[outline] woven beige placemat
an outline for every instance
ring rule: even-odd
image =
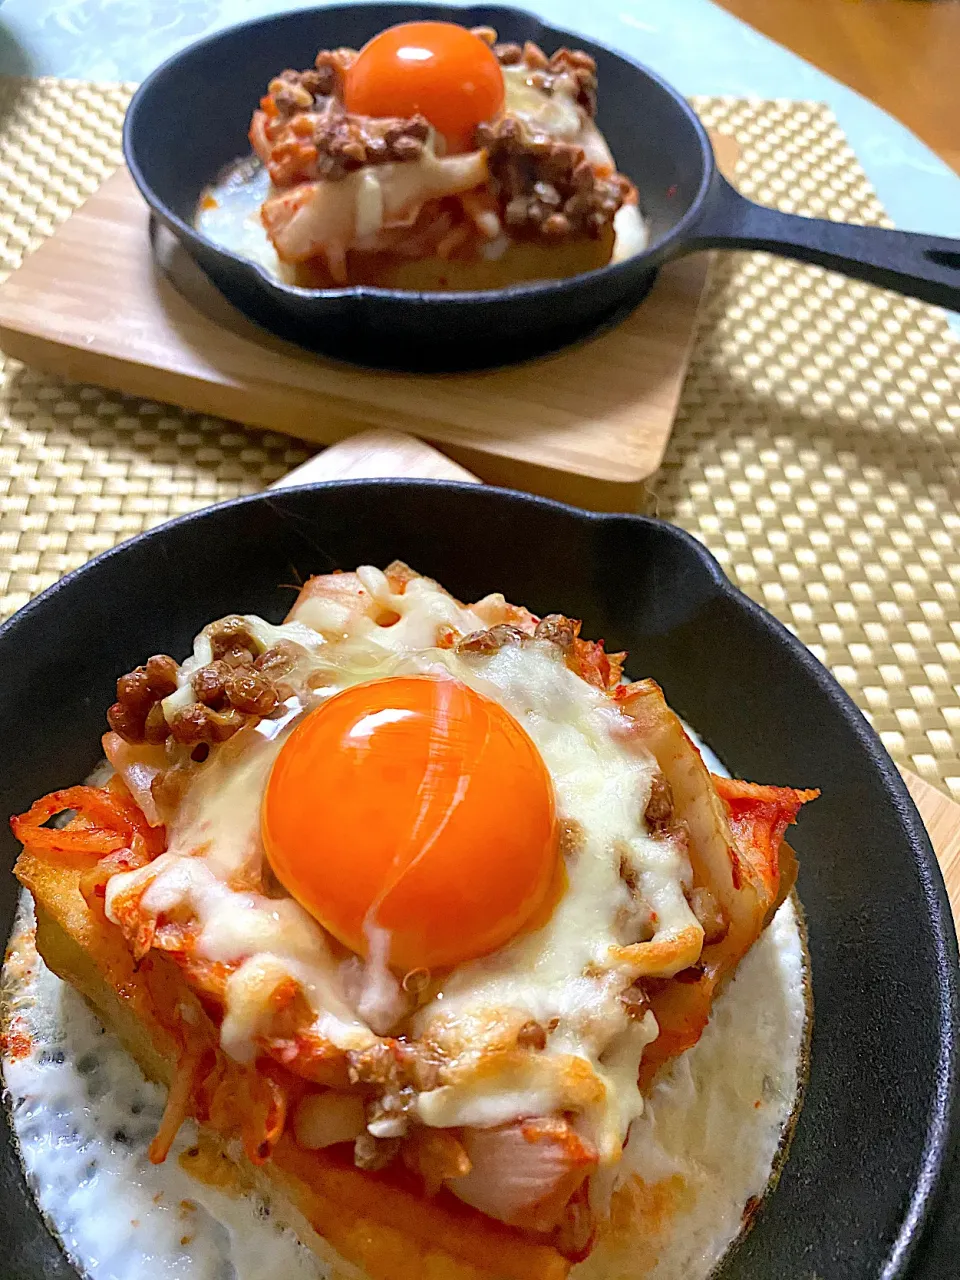
[[[655,485],[659,515],[685,526],[711,548],[737,583],[788,624],[829,666],[870,716],[893,757],[960,796],[960,473],[960,345],[938,312],[914,302],[765,254],[719,256],[669,453]],[[287,439],[89,387],[67,385],[8,360],[0,368],[0,614],[7,615],[67,570],[123,538],[186,510],[262,488],[306,458],[308,450]],[[130,87],[69,82],[0,80],[0,269],[5,273],[90,194],[120,160],[120,129]],[[741,146],[740,185],[746,194],[786,210],[878,225],[890,224],[830,111],[820,104],[703,98],[694,102],[708,126],[733,134]]]

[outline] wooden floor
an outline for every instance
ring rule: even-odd
[[[722,7],[884,108],[911,129],[960,173],[960,0],[716,0]]]

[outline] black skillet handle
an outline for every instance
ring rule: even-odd
[[[700,218],[683,250],[714,248],[763,250],[809,263],[955,311],[960,311],[960,240],[878,228],[865,227],[784,213],[756,204],[742,196],[716,172]]]

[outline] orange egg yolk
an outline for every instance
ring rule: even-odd
[[[445,22],[429,21],[402,24],[388,29],[373,38],[363,47],[344,77],[344,102],[348,112],[375,117],[423,115],[445,138],[450,151],[472,150],[475,127],[500,113],[504,100],[504,80],[498,60],[488,45],[460,25]]]
[[[488,953],[509,941],[547,903],[559,866],[553,786],[540,754],[522,727],[500,705],[452,679],[416,676],[392,678],[348,688],[306,716],[283,745],[271,772],[262,807],[262,832],[268,859],[279,881],[328,931],[354,952],[368,956],[374,948],[399,972],[448,967]]]

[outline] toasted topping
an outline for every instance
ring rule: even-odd
[[[147,740],[153,742],[162,741],[165,736],[160,719],[151,713],[158,703],[177,688],[178,666],[174,659],[166,655],[154,655],[142,666],[119,678],[117,684],[117,702],[108,710],[107,717],[110,727],[128,742],[137,743]],[[147,731],[148,718],[150,722],[149,737]]]
[[[585,52],[562,48],[549,57],[533,42],[527,41],[523,47],[513,43],[497,43],[492,50],[502,66],[510,67],[523,66],[531,72],[530,81],[540,91],[551,95],[561,87],[566,91],[573,90],[573,96],[591,118],[595,115],[597,84],[595,60]]]
[[[171,734],[175,741],[185,744],[218,744],[226,741],[244,725],[245,717],[238,711],[232,708],[218,712],[200,702],[175,713],[170,723]]]
[[[277,644],[264,650],[254,661],[254,669],[269,679],[278,679],[289,674],[297,663],[299,657],[299,653],[295,645],[288,641],[282,641]]]
[[[529,638],[519,628],[506,624],[499,624],[487,629],[470,633],[458,642],[456,648],[458,653],[493,654],[504,646],[519,645]]]
[[[487,149],[493,191],[504,210],[504,221],[514,234],[557,236],[562,225],[564,236],[579,235],[599,236],[610,226],[623,201],[633,197],[633,187],[627,179],[617,173],[602,174],[587,160],[583,146],[575,141],[559,140],[545,132],[536,132],[509,113],[497,121],[478,126],[477,143]]]
[[[245,619],[237,615],[231,615],[212,625],[208,630],[213,658],[222,660],[231,666],[248,664],[260,651],[260,646],[253,636]]]
[[[517,1036],[517,1045],[521,1048],[537,1050],[542,1050],[546,1047],[547,1039],[546,1031],[541,1024],[530,1019],[521,1026]]]
[[[538,623],[534,634],[537,639],[547,640],[557,645],[566,652],[571,648],[579,632],[579,627],[577,623],[561,614],[551,614],[546,616]]]
[[[637,980],[622,992],[620,997],[621,1003],[628,1017],[636,1021],[642,1021],[651,1007],[644,984],[641,980]]]
[[[244,667],[235,670],[228,676],[225,686],[225,694],[231,706],[244,713],[262,717],[274,710],[279,700],[276,687],[265,673]]]
[[[704,944],[709,945],[719,942],[726,936],[729,926],[729,922],[718,902],[709,889],[701,886],[693,889],[689,896],[690,907],[704,930]]]
[[[653,774],[649,798],[644,813],[645,820],[650,830],[655,832],[668,829],[672,825],[674,818],[674,809],[672,789],[664,774],[658,770]]]
[[[586,237],[613,242],[612,223],[623,204],[637,199],[630,181],[617,174],[608,149],[594,123],[597,72],[592,57],[580,51],[561,49],[548,57],[536,44],[498,44],[490,27],[470,32],[452,23],[408,23],[381,33],[361,50],[320,51],[314,69],[283,72],[272,80],[251,123],[250,138],[277,191],[263,204],[263,223],[282,262],[294,264],[323,260],[335,283],[347,282],[346,252],[384,252],[402,257],[482,257],[488,243],[495,258],[503,252],[504,238],[553,242]],[[307,185],[333,183],[400,165],[415,170],[419,180],[409,190],[401,183],[402,201],[392,191],[398,181],[387,169],[382,184],[356,183],[332,203]],[[459,153],[472,153],[482,163],[459,169],[443,166]],[[317,223],[308,239],[298,233],[305,222]],[[297,235],[287,229],[290,222],[298,222]]]
[[[217,660],[198,671],[192,676],[191,685],[198,701],[205,706],[215,709],[222,708],[226,701],[226,682],[232,671],[231,667],[221,660]]]
[[[203,629],[183,666],[158,655],[118,683],[119,719],[143,727],[140,741],[105,734],[104,747],[118,775],[108,789],[77,788],[50,796],[13,824],[30,851],[81,862],[81,893],[93,911],[119,929],[138,962],[158,950],[183,972],[193,1001],[178,1031],[188,1049],[156,1152],[161,1155],[181,1118],[210,1107],[223,1083],[192,1043],[201,1005],[217,1064],[230,1060],[248,1086],[222,1105],[254,1116],[242,1133],[249,1159],[262,1162],[286,1130],[306,1149],[352,1142],[355,1163],[374,1171],[401,1157],[431,1193],[442,1186],[482,1211],[572,1251],[588,1238],[592,1223],[585,1182],[595,1168],[617,1164],[631,1119],[643,1108],[637,1078],[697,1039],[715,989],[757,935],[776,899],[778,842],[809,793],[713,780],[654,684],[619,687],[620,658],[579,637],[579,623],[558,614],[539,620],[494,594],[469,607],[401,565],[317,578],[303,590],[291,623],[276,629],[257,617],[232,615]],[[299,851],[322,809],[328,862],[332,814],[342,805],[346,857],[332,891],[349,908],[379,833],[409,796],[391,790],[409,759],[417,707],[393,700],[409,684],[428,691],[429,726],[412,806],[388,842],[386,864],[396,870],[398,848],[415,855],[403,869],[439,873],[412,901],[423,913],[413,950],[454,925],[463,946],[471,901],[504,841],[481,840],[476,863],[464,857],[481,822],[502,820],[516,771],[498,736],[500,723],[527,733],[560,817],[545,896],[505,939],[445,959],[404,954],[387,963],[403,929],[383,911],[399,878],[359,906],[359,931],[342,946],[280,883],[265,860],[263,799],[300,730],[358,697],[363,715],[346,723],[367,744],[387,725],[406,725],[371,786],[346,777],[317,800],[340,753],[323,749],[301,779],[292,847]],[[464,788],[457,697],[499,710],[477,739],[502,769],[463,832],[452,831],[476,779]],[[423,806],[427,778],[446,804],[438,816]],[[77,814],[63,829],[45,825],[66,808]],[[455,647],[438,644],[441,635],[464,637]],[[451,759],[450,788],[439,786]]]

